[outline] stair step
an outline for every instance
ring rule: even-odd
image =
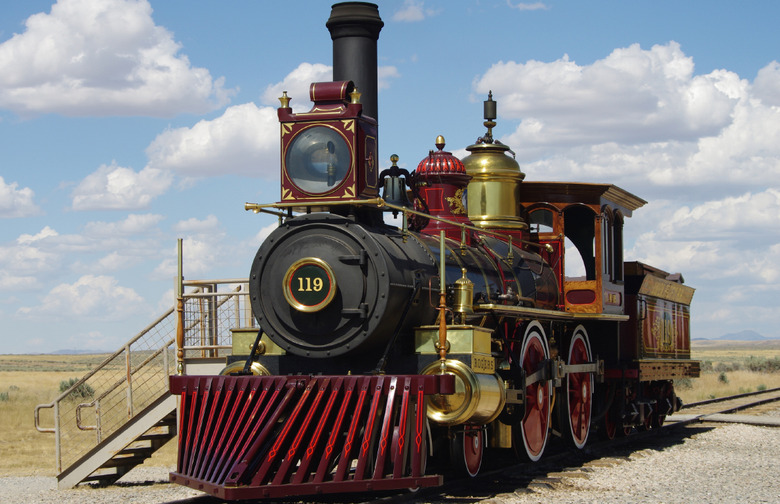
[[[172,432],[161,434],[151,434],[147,433],[142,435],[137,438],[138,441],[151,440],[167,440],[172,438],[176,435]]]
[[[121,451],[116,454],[113,458],[117,459],[123,457],[136,457],[144,455],[148,457],[155,451],[151,447],[127,447]]]
[[[72,487],[82,482],[96,482],[102,486],[113,484],[128,472],[151,457],[153,453],[165,444],[176,435],[176,407],[174,398],[168,394],[164,394],[151,403],[144,411],[138,413],[121,428],[110,434],[103,442],[92,449],[57,476],[57,487],[63,489]]]
[[[82,482],[87,483],[92,482],[96,482],[101,485],[107,485],[113,483],[119,479],[121,475],[117,473],[102,473],[91,475],[83,479]]]
[[[131,457],[113,458],[109,460],[101,466],[101,468],[122,467],[127,467],[131,468],[136,466],[144,462],[149,456],[137,456],[135,457]]]

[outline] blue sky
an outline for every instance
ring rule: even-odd
[[[185,238],[185,276],[191,279],[245,277],[259,243],[272,227],[274,220],[243,211],[244,202],[271,202],[279,200],[277,98],[286,89],[296,110],[308,109],[308,82],[330,80],[331,44],[325,24],[332,2],[59,0],[2,3],[0,31],[0,353],[38,353],[67,348],[113,350],[172,304],[176,237]],[[714,337],[748,328],[770,337],[780,337],[780,37],[775,33],[780,3],[767,1],[611,2],[486,0],[436,1],[377,2],[385,25],[380,36],[380,158],[397,153],[405,167],[413,170],[441,133],[456,155],[483,133],[481,103],[491,89],[498,104],[498,126],[493,133],[514,150],[528,180],[563,180],[613,183],[651,202],[626,222],[626,256],[682,275],[697,290],[692,311],[693,337]]]

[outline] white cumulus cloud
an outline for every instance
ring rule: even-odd
[[[0,105],[22,115],[53,113],[76,116],[139,115],[165,117],[183,113],[202,113],[226,104],[232,91],[224,89],[223,78],[213,79],[207,69],[193,67],[186,55],[180,54],[181,45],[175,41],[171,32],[155,23],[152,17],[152,9],[147,0],[58,0],[49,12],[32,15],[25,21],[25,30],[0,45]]]
[[[117,222],[109,222],[95,221],[87,223],[84,230],[85,235],[100,238],[107,237],[128,236],[148,233],[156,228],[157,224],[165,218],[161,215],[157,214],[130,214],[124,219]]]
[[[163,170],[147,167],[137,172],[130,168],[122,167],[113,163],[109,165],[102,165],[96,171],[84,178],[72,192],[72,206],[74,210],[124,209],[128,210],[146,208],[153,199],[162,194],[170,187],[173,177],[171,173]]]
[[[49,226],[45,226],[40,232],[34,235],[28,234],[22,234],[12,243],[0,245],[0,271],[4,271],[9,275],[15,277],[26,277],[46,273],[57,270],[61,263],[61,254],[55,250],[59,234]],[[10,281],[10,277],[6,277],[6,281]]]
[[[695,75],[693,60],[684,54],[675,41],[645,50],[638,45],[616,49],[609,56],[590,65],[579,65],[565,57],[549,63],[536,61],[496,63],[474,82],[474,89],[484,96],[491,89],[498,104],[499,118],[497,132],[511,128],[513,119],[521,121],[512,132],[501,137],[515,152],[529,179],[599,181],[620,180],[621,184],[643,188],[645,197],[663,196],[669,191],[687,191],[686,187],[707,188],[709,197],[729,195],[734,187],[753,191],[780,184],[780,108],[770,104],[778,66],[774,61],[760,71],[754,85],[728,70],[717,70],[704,75]]]
[[[332,66],[318,63],[313,64],[304,62],[294,69],[280,82],[268,85],[260,98],[262,102],[275,108],[280,106],[279,98],[285,90],[291,99],[290,105],[296,113],[307,111],[311,108],[311,102],[309,98],[309,92],[310,84],[314,82],[325,82],[333,80],[332,71]]]
[[[780,106],[780,63],[773,61],[758,72],[753,84],[753,91],[756,97],[763,101],[766,106]]]
[[[310,84],[314,82],[324,82],[332,80],[332,66],[321,64],[313,64],[304,62],[297,67],[280,82],[268,85],[261,96],[262,103],[277,108],[280,104],[278,99],[286,90],[288,98],[291,98],[290,105],[295,113],[305,112],[311,109],[312,103],[309,98]],[[378,90],[389,88],[393,79],[400,78],[400,73],[396,66],[379,66],[377,70],[377,84]]]
[[[31,189],[26,187],[19,189],[17,182],[7,183],[1,175],[0,178],[0,218],[10,218],[25,217],[37,214],[41,212],[40,208],[33,202],[34,193]]]
[[[44,296],[39,307],[23,307],[18,310],[19,315],[33,317],[53,317],[57,319],[70,318],[89,318],[99,320],[121,320],[142,310],[145,304],[143,298],[131,288],[120,286],[114,277],[101,275],[84,275],[72,284],[63,283],[53,287],[49,293]]]
[[[767,238],[777,240],[780,234],[780,190],[771,188],[757,194],[749,193],[706,202],[691,208],[686,205],[677,210],[671,218],[662,222],[658,227],[663,233],[661,239],[694,240],[729,240],[738,239],[754,243],[762,241]]]
[[[146,149],[149,162],[147,169],[158,169],[171,170],[185,177],[217,176],[227,174],[258,176],[278,176],[279,156],[279,125],[275,107],[259,107],[252,103],[228,107],[222,116],[212,120],[202,120],[190,128],[185,127],[164,131]]]
[[[185,278],[197,278],[213,270],[224,263],[233,250],[228,247],[221,245],[221,240],[224,236],[224,232],[196,234],[184,238],[182,244],[183,261],[185,269]],[[160,262],[153,272],[153,277],[168,279],[174,277],[177,272],[177,262],[176,249],[172,248],[167,251],[167,257]]]
[[[191,218],[177,223],[173,226],[173,230],[178,233],[191,234],[213,233],[219,231],[219,221],[215,215],[210,215],[203,219]]]
[[[521,63],[511,61],[496,63],[474,83],[475,90],[484,95],[491,89],[500,102],[499,112],[504,117],[533,121],[533,128],[523,128],[510,138],[520,147],[530,143],[554,145],[558,147],[608,142],[631,144],[697,138],[715,134],[730,123],[732,112],[744,83],[733,73],[721,71],[702,76],[693,76],[693,61],[683,53],[676,41],[644,50],[637,44],[614,50],[609,56],[590,65],[580,66],[566,56],[551,63],[532,61]]]

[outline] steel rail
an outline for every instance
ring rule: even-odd
[[[682,409],[688,409],[700,406],[742,398],[774,392],[780,392],[780,387],[775,387],[777,388],[768,389],[760,391],[750,392],[716,398],[709,399],[683,405]]]

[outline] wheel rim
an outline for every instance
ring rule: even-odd
[[[451,467],[457,474],[471,477],[475,477],[480,471],[483,459],[485,443],[484,432],[479,426],[471,426],[465,425],[462,431],[456,431],[450,441],[450,461]]]
[[[586,443],[590,430],[592,403],[592,392],[593,386],[592,373],[569,373],[566,378],[567,388],[567,414],[570,436],[576,448],[582,448]],[[569,349],[568,365],[589,363],[591,359],[589,345],[583,330],[582,332],[576,332]]]
[[[551,389],[549,381],[540,381],[527,386],[525,390],[525,415],[519,427],[526,457],[533,461],[539,460],[544,450],[549,436],[550,404]],[[537,371],[542,364],[549,357],[549,351],[540,327],[531,327],[526,334],[522,347],[520,361],[527,376]]]
[[[468,428],[462,433],[463,439],[463,458],[465,468],[469,476],[473,477],[478,474],[482,464],[484,449],[484,443],[481,429],[477,428]]]

